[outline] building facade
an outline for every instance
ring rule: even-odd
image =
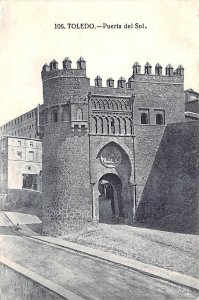
[[[0,140],[0,193],[8,195],[10,190],[28,189],[32,190],[41,191],[41,182],[42,160],[42,146],[40,140],[31,139],[20,137],[11,137],[7,136]]]
[[[90,86],[90,80],[86,75],[86,62],[81,57],[77,62],[77,67],[73,70],[69,57],[62,61],[62,68],[58,70],[58,63],[54,60],[48,65],[44,65],[42,70],[43,92],[44,103],[40,112],[40,132],[43,136],[42,140],[43,154],[43,209],[43,233],[48,234],[60,234],[79,229],[93,222],[120,222],[131,223],[135,217],[137,208],[141,200],[157,152],[167,124],[184,122],[184,68],[180,65],[175,71],[170,64],[166,66],[164,75],[160,64],[156,64],[154,74],[150,64],[146,63],[143,73],[138,62],[133,65],[133,73],[127,81],[122,76],[117,82],[116,87],[112,78],[106,79],[106,86],[102,86],[102,80],[100,76],[96,77],[94,86]]]
[[[185,91],[185,117],[187,121],[195,120],[199,120],[199,93],[195,92],[193,89],[189,89]]]
[[[37,129],[39,120],[39,106],[31,110],[26,113],[21,115],[14,119],[4,124],[0,127],[0,139],[6,136],[11,136],[24,137],[29,138],[38,139],[39,137],[37,133]]]

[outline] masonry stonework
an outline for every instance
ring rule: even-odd
[[[111,77],[106,80],[106,87],[103,86],[101,76],[96,77],[94,86],[90,86],[90,80],[86,75],[86,63],[81,57],[77,62],[77,68],[72,70],[70,58],[66,58],[63,62],[63,68],[58,69],[58,63],[53,60],[49,65],[44,65],[42,72],[44,102],[40,114],[41,125],[40,130],[43,137],[43,206],[42,213],[44,234],[64,234],[101,221],[108,223],[124,222],[130,224],[135,220],[136,212],[143,200],[147,183],[168,124],[173,123],[184,122],[184,70],[181,65],[174,71],[171,65],[166,66],[165,76],[159,63],[155,67],[155,74],[152,74],[152,67],[148,62],[145,66],[144,74],[141,74],[141,67],[137,62],[133,66],[133,74],[127,81],[121,76],[117,82],[117,87],[114,87],[114,81]]]
[[[198,189],[199,175],[199,125],[198,121],[192,121],[187,123],[170,124],[166,127],[159,146],[152,166],[149,171],[142,195],[142,198],[137,209],[137,220],[151,227],[160,229],[190,233],[199,233],[199,193]]]

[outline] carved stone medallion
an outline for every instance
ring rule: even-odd
[[[100,155],[100,160],[102,164],[106,167],[111,168],[113,168],[120,164],[120,163],[122,160],[122,155],[118,148],[114,147],[116,146],[108,145],[110,146],[106,146],[101,152]]]

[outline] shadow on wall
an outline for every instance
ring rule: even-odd
[[[140,201],[136,213],[136,220],[148,227],[163,230],[178,232],[195,234],[199,233],[199,194],[198,190],[199,186],[199,122],[194,121],[187,123],[170,124],[166,128],[148,178]]]

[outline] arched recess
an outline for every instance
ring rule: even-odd
[[[141,124],[148,124],[149,123],[148,120],[148,115],[146,113],[142,113],[141,116]]]
[[[109,140],[109,142],[108,144],[106,140],[103,141],[96,147],[95,152],[95,159],[98,159],[101,151],[102,151],[103,147],[104,148],[108,145],[113,145],[119,148],[121,152],[125,153],[123,154],[126,155],[127,155],[129,165],[131,166],[131,161],[132,163],[134,159],[133,155],[133,151],[129,149],[126,145],[127,144],[121,143],[119,146],[117,137],[112,136]],[[130,177],[130,181],[134,182],[133,181],[133,172],[131,172]],[[93,181],[95,181],[98,179],[96,178],[97,179]]]
[[[108,222],[114,221],[110,218],[111,206],[111,201],[113,202],[112,198],[107,199],[103,198],[105,193],[101,190],[100,191],[99,185],[102,179],[106,180],[108,182],[101,182],[106,185],[111,190],[110,183],[114,192],[114,201],[117,199],[115,206],[116,211],[113,216],[117,222],[122,222],[126,219],[131,219],[133,214],[134,192],[133,194],[132,188],[133,184],[132,179],[133,173],[132,160],[132,155],[133,155],[129,149],[128,150],[129,156],[126,152],[118,143],[114,142],[109,143],[104,145],[99,151],[95,160],[92,159],[92,169],[91,182],[93,182],[93,210],[95,211],[94,215],[98,220],[100,217],[100,210],[101,200],[108,200],[110,204],[103,202],[105,206],[108,205],[109,209],[109,218]],[[110,176],[114,178],[118,177],[120,182],[120,191],[117,190],[117,188],[111,179],[106,176]],[[113,174],[111,175],[105,175],[107,174]],[[98,146],[96,150],[98,150]]]
[[[164,119],[162,114],[157,114],[156,117],[156,125],[164,125]]]
[[[108,102],[109,109],[113,110],[114,108],[112,101],[109,99]]]
[[[113,105],[113,109],[117,111],[118,109],[118,105],[116,101],[114,100],[112,101]]]
[[[115,122],[114,118],[111,118],[110,121],[110,132],[111,134],[115,134]]]
[[[61,116],[61,121],[69,121],[69,112],[67,107],[63,107],[62,109]]]
[[[119,105],[117,106],[119,106],[119,110],[121,110],[122,112],[123,109],[121,101],[118,101]]]
[[[48,110],[47,107],[44,111],[44,124],[48,124]]]
[[[58,122],[58,114],[57,110],[53,110],[51,113],[51,122],[54,123]]]
[[[102,101],[97,100],[96,107],[97,109],[101,109],[101,103],[100,102]]]
[[[127,133],[127,125],[126,120],[127,119],[123,118],[123,127],[122,125],[123,129],[123,134],[126,135]]]
[[[83,109],[81,108],[77,108],[76,115],[76,119],[80,121],[83,120]]]
[[[120,118],[117,118],[116,121],[116,134],[122,135],[121,134],[121,122]]]
[[[122,110],[127,110],[127,108],[126,103],[122,100],[121,102]]]
[[[99,117],[99,133],[103,134],[104,133],[104,129],[103,118],[101,117]]]
[[[98,133],[98,129],[97,118],[94,116],[92,116],[92,133],[96,133],[97,134]]]
[[[96,109],[96,104],[95,100],[92,100],[92,108]]]
[[[132,119],[130,118],[126,118],[126,134],[130,135],[131,133],[132,135]]]
[[[103,100],[103,103],[104,109],[109,109],[109,105],[107,100],[105,100],[107,99]]]
[[[99,194],[100,192],[99,199],[99,222],[104,223],[114,223],[119,221],[120,220],[124,219],[125,215],[124,214],[124,205],[122,197],[122,183],[120,179],[116,174],[110,173],[106,173],[106,174],[102,176],[99,180],[98,184]]]
[[[109,129],[109,119],[106,117],[104,120],[104,132],[105,134],[109,134],[110,130]]]

